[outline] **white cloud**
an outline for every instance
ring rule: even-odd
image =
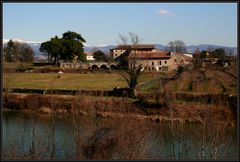
[[[168,10],[164,9],[159,9],[156,13],[156,14],[161,15],[166,15],[173,16],[176,14]]]

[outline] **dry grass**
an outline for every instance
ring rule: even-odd
[[[115,86],[125,87],[127,86],[124,80],[117,74],[66,74],[64,73],[61,78],[57,78],[57,74],[55,73],[18,73],[12,74],[4,73],[3,77],[4,77],[3,87],[16,88],[22,88],[43,89],[72,89],[93,90],[112,90]]]
[[[91,74],[93,73],[85,74],[74,74],[66,73],[62,74],[61,78],[57,78],[58,74],[56,73],[4,73],[3,76],[3,87],[12,88],[20,88],[43,89],[70,89],[93,90],[112,90],[113,88],[118,86],[124,88],[122,87],[127,87],[127,84],[125,80],[117,73],[99,73]],[[140,78],[139,82],[143,82],[150,79],[151,74],[147,73],[146,73]]]
[[[237,79],[234,77],[220,70],[207,68],[209,69],[204,70],[198,69],[189,70],[185,71],[175,80],[168,81],[167,85],[171,87],[169,88],[174,92],[186,92],[201,93],[205,92],[212,93],[226,93],[237,94]],[[153,73],[145,83],[141,84],[139,90],[143,93],[150,92],[154,92],[162,89],[162,84],[159,88],[159,82],[157,78],[158,76],[162,77],[164,75],[162,74],[158,74],[158,75]],[[173,72],[166,75],[168,78],[172,76],[174,72]],[[234,71],[231,69],[235,67],[231,67],[231,68],[230,71]]]
[[[132,115],[145,115],[160,116],[165,118],[168,120],[171,116],[180,121],[193,122],[202,122],[200,118],[201,114],[200,113],[203,108],[207,113],[213,115],[219,123],[234,125],[235,120],[236,122],[235,116],[236,116],[228,104],[220,102],[216,102],[206,103],[198,101],[187,102],[181,101],[176,100],[169,103],[167,108],[157,106],[149,108],[140,106],[139,104],[135,104],[135,100],[130,100],[126,98],[113,98],[101,97],[79,96],[62,96],[46,95],[12,94],[8,94],[3,96],[3,107],[5,108],[23,110],[34,110],[34,108],[40,111],[43,107],[47,108],[51,108],[53,103],[58,113],[62,114],[77,114],[90,116],[95,117],[95,116],[108,117],[123,117],[127,115],[130,117],[132,113]]]
[[[174,92],[195,92],[202,93],[200,92],[219,93],[231,93],[236,94],[237,92],[237,86],[236,88],[237,81],[235,78],[221,71],[217,70],[214,70],[208,69],[204,71],[197,70],[191,71],[187,71],[182,74],[180,78],[179,78],[175,81],[171,81],[167,84],[170,84]]]

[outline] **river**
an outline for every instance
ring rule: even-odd
[[[78,116],[77,117],[67,116],[58,117],[49,115],[42,114],[34,115],[36,114],[17,111],[4,111],[2,115],[3,155],[3,159],[56,159],[121,159],[156,159],[160,160],[165,159],[194,159],[198,160],[203,159],[215,159],[234,160],[238,158],[236,129],[230,128],[207,127],[206,125],[198,124],[189,124],[158,122],[139,120],[135,119],[121,118],[116,119]]]

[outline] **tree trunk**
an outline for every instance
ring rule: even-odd
[[[131,98],[136,98],[137,97],[137,93],[136,86],[132,87],[130,87],[130,94],[129,94]]]

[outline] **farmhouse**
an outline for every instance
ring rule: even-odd
[[[62,68],[66,68],[93,69],[117,69],[118,64],[122,61],[120,60],[123,59],[127,60],[126,65],[126,66],[131,67],[135,66],[137,64],[142,64],[144,69],[146,70],[163,71],[170,71],[176,69],[180,65],[186,65],[190,64],[192,60],[192,56],[191,54],[171,52],[169,51],[162,51],[158,49],[155,48],[154,45],[142,44],[144,45],[119,46],[110,50],[110,55],[111,59],[116,61],[106,62],[95,62],[93,57],[93,53],[89,52],[85,52],[86,58],[86,59],[91,62],[85,63],[81,62],[69,63],[61,63],[60,66]]]
[[[115,48],[110,49],[110,57],[113,59],[115,59],[120,56],[126,52],[127,52],[127,50],[131,49],[131,51],[139,52],[140,51],[144,52],[151,51],[156,48],[153,46],[155,45],[147,44],[143,44],[141,45],[120,45]]]
[[[155,49],[151,51],[136,51],[138,52],[132,51],[130,54],[128,58],[128,66],[131,67],[135,66],[137,64],[142,64],[143,68],[146,70],[165,71],[170,71],[176,69],[180,65],[186,65],[191,63],[192,59],[192,57],[187,56],[180,53],[172,52],[168,52]]]
[[[128,66],[131,67],[135,65],[135,63],[138,64],[142,64],[145,70],[167,71],[174,70],[172,69],[177,69],[178,65],[184,65],[189,64],[192,60],[192,55],[187,53],[183,53],[183,54],[179,53],[166,51],[162,51],[158,49],[156,49],[154,45],[148,44],[143,44],[141,45],[133,45],[125,46],[121,45],[115,48],[111,49],[110,50],[110,55],[113,60],[120,61],[122,56],[126,55],[128,59]]]
[[[95,60],[92,52],[85,52],[86,60],[89,61],[94,61]]]

